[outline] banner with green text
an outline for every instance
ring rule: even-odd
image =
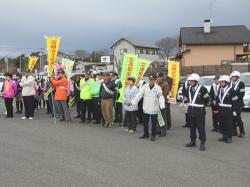
[[[122,88],[118,91],[120,91],[120,96],[118,101],[122,103],[123,102],[124,92],[125,88],[128,87],[128,78],[132,76],[136,78],[136,85],[138,85],[139,81],[140,81],[150,65],[151,62],[140,58],[138,56],[131,54],[125,54],[124,56],[122,68],[121,77],[120,79],[122,84]]]

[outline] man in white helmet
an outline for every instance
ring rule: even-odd
[[[217,102],[219,106],[219,122],[220,130],[223,136],[223,137],[219,139],[219,141],[223,141],[227,143],[232,143],[232,139],[233,125],[232,123],[233,119],[233,107],[237,98],[237,96],[235,96],[235,92],[233,90],[230,86],[230,80],[229,76],[224,75],[219,78],[219,80],[220,86],[218,91]]]
[[[196,145],[196,129],[198,129],[200,142],[201,140],[200,149],[201,151],[205,151],[206,134],[205,127],[205,117],[206,113],[205,108],[209,101],[209,95],[207,90],[204,86],[200,85],[199,86],[199,82],[200,78],[198,74],[193,73],[188,77],[189,85],[187,92],[187,96],[188,108],[187,112],[190,124],[190,134],[191,142],[187,144],[186,143],[186,147],[195,147]]]
[[[237,136],[237,125],[239,128],[240,133],[238,137],[243,138],[245,135],[244,126],[241,117],[241,112],[244,105],[243,96],[244,98],[245,92],[245,84],[240,79],[240,72],[236,71],[233,71],[230,76],[231,78],[231,86],[233,89],[238,98],[237,97],[237,102],[235,102],[235,104],[233,114],[233,135]]]

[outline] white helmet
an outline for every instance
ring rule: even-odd
[[[187,79],[189,81],[195,81],[199,82],[200,80],[200,76],[198,74],[194,73],[190,75]]]
[[[231,77],[235,77],[233,76],[237,77],[240,77],[240,72],[238,71],[233,71],[230,76]]]
[[[219,79],[218,81],[220,81],[218,82],[224,81],[229,83],[230,81],[230,77],[226,75],[222,75]]]

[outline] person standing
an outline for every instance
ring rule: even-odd
[[[81,107],[81,118],[82,122],[85,122],[86,120],[86,112],[87,114],[87,119],[90,124],[91,120],[92,116],[91,117],[92,111],[92,101],[91,103],[92,98],[91,93],[91,89],[94,83],[95,83],[94,79],[92,79],[90,74],[88,71],[85,75],[85,78],[81,79],[80,82],[80,98],[82,102]]]
[[[22,90],[22,86],[21,88],[20,83],[22,78],[22,74],[21,73],[17,73],[16,76],[17,94],[16,92],[16,110],[17,108],[16,114],[22,114],[23,109],[23,105]]]
[[[189,86],[189,82],[190,81],[186,80],[183,85],[182,91],[183,99],[183,100],[187,100],[187,95],[188,89],[190,85]],[[186,112],[185,116],[185,120],[186,122],[184,126],[182,127],[186,128],[189,128],[190,127],[188,115]],[[188,78],[191,74],[192,73],[187,73],[187,76],[186,74],[187,80]]]
[[[96,79],[96,80],[91,89],[92,103],[93,110],[93,114],[95,122],[93,123],[97,124],[101,123],[101,112],[100,95],[100,90],[101,84],[103,81],[103,73],[98,73]]]
[[[80,87],[80,78],[81,77],[77,76],[74,81],[74,93],[76,100],[77,115],[73,118],[80,118],[81,116],[81,104],[80,93],[80,89],[79,91]]]
[[[149,77],[149,83],[145,84],[139,92],[134,99],[132,99],[131,103],[127,103],[130,105],[136,105],[140,100],[143,96],[143,109],[144,115],[143,113],[144,132],[142,136],[140,138],[142,139],[149,138],[149,132],[148,127],[149,119],[150,117],[152,122],[151,141],[155,141],[156,134],[157,120],[157,113],[158,113],[160,109],[164,109],[165,107],[165,100],[162,94],[162,90],[160,86],[157,84],[156,79],[156,75],[152,73]]]
[[[135,81],[137,80],[133,77],[129,77],[131,78],[128,78],[129,83],[129,87],[125,88],[124,101],[125,118],[125,122],[123,123],[126,123],[128,128],[128,133],[131,134],[135,132],[136,131],[137,123],[137,119],[136,119],[138,108],[138,104],[134,105],[132,105],[128,106],[127,103],[131,103],[132,99],[138,94],[139,90],[135,85]]]
[[[245,133],[244,126],[241,116],[242,109],[244,105],[244,101],[243,99],[245,95],[245,84],[240,79],[240,72],[236,71],[233,71],[230,76],[231,78],[231,83],[230,85],[233,89],[237,97],[237,102],[235,102],[236,106],[235,104],[233,115],[233,135],[237,136],[237,127],[239,127],[239,129],[240,133],[238,137],[241,138],[245,137]]]
[[[13,118],[13,99],[16,95],[17,87],[15,81],[12,80],[12,74],[10,73],[5,73],[5,77],[6,79],[3,86],[3,91],[4,101],[7,112],[7,114],[5,118]]]
[[[166,110],[167,126],[167,130],[170,130],[172,126],[171,115],[171,110],[170,108],[171,106],[169,102],[166,102]],[[173,81],[173,79],[171,77],[167,76],[166,76],[165,80],[168,84],[169,88],[167,99],[171,94],[171,92],[170,92],[172,87]]]
[[[143,98],[140,98],[142,99],[138,102],[138,106],[137,119],[138,117],[139,124],[143,125]],[[141,79],[138,83],[137,86],[140,91],[142,88],[146,83],[145,81]]]
[[[104,82],[101,83],[100,91],[101,105],[102,114],[104,119],[104,127],[107,127],[112,128],[113,116],[113,111],[114,97],[116,90],[116,86],[114,82],[115,81],[111,81],[111,78],[109,73],[105,73],[104,76]]]
[[[230,80],[229,76],[224,75],[219,78],[220,87],[219,87],[217,100],[219,107],[219,122],[220,130],[223,136],[218,140],[221,141],[222,141],[226,143],[232,143],[233,125],[233,108],[237,99],[237,95],[235,95],[234,89],[230,87]]]
[[[209,95],[207,89],[203,86],[198,84],[200,79],[199,75],[194,73],[195,74],[191,74],[188,78],[189,84],[190,86],[188,87],[187,96],[188,108],[187,112],[190,124],[190,139],[191,139],[190,143],[186,144],[186,147],[195,147],[196,145],[196,129],[198,129],[199,134],[199,138],[201,142],[200,145],[200,149],[201,151],[205,151],[206,134],[205,127],[205,117],[206,113],[205,108],[209,101]]]
[[[119,100],[120,95],[119,90],[122,86],[122,84],[119,78],[117,73],[112,73],[114,72],[110,73],[111,79],[114,83],[116,86],[116,91],[114,97],[114,101],[115,101],[114,105],[115,115],[115,120],[113,121],[120,123],[122,123],[123,116],[122,113],[123,115],[122,108],[122,104]]]
[[[55,100],[57,104],[60,114],[61,118],[60,121],[66,121],[67,123],[71,123],[71,119],[69,109],[67,104],[68,90],[68,81],[63,70],[62,70],[58,72],[58,77],[57,79],[51,80],[52,87],[55,89]]]
[[[218,81],[219,77],[219,76],[215,76],[214,78],[214,82],[211,87],[209,94],[211,99],[212,118],[213,122],[213,127],[212,132],[219,132],[219,117],[218,104],[216,100],[218,95],[219,83]]]
[[[168,97],[170,89],[168,83],[164,78],[164,74],[161,72],[157,72],[156,76],[157,78],[157,84],[161,87],[165,101],[165,106],[169,106],[167,105],[168,103]],[[162,110],[161,111],[165,125],[162,127],[160,127],[160,137],[162,137],[166,136],[166,130],[169,129],[168,127],[166,111],[166,108]]]
[[[51,112],[52,116],[53,118],[55,114],[54,115],[55,111],[55,104],[53,107],[53,87],[52,89],[50,81],[49,76],[45,82],[44,91],[45,98],[47,105],[47,113],[50,114]]]
[[[27,68],[25,76],[21,79],[20,85],[22,88],[22,93],[24,105],[25,112],[25,116],[21,118],[23,119],[28,119],[33,120],[34,118],[35,102],[36,88],[35,79],[31,74],[30,70],[28,69]]]

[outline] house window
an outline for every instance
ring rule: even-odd
[[[152,50],[152,55],[155,55],[156,53],[156,51],[154,50]]]
[[[143,54],[143,49],[140,49],[140,54]]]
[[[149,54],[149,50],[147,48],[146,53],[147,54]]]
[[[127,53],[127,49],[125,48],[120,50],[120,54],[122,55],[126,53]]]

